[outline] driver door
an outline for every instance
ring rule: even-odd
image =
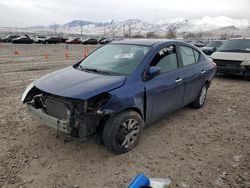
[[[171,45],[163,48],[156,54],[151,63],[150,66],[157,66],[161,68],[161,72],[160,75],[153,78],[145,82],[146,98],[146,119],[147,123],[153,122],[162,116],[175,110],[183,106],[183,101],[184,91],[183,76],[184,78],[183,72],[179,67],[177,55],[175,46]]]

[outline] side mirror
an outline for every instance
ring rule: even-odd
[[[156,66],[151,66],[148,70],[146,75],[146,79],[151,79],[159,75],[161,71],[161,68]]]

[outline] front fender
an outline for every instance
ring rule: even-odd
[[[135,109],[135,111],[139,112],[143,119],[144,119],[145,113],[144,115],[145,103],[145,95],[144,88],[142,84],[136,84],[136,86],[133,84],[134,85],[122,87],[110,92],[111,96],[110,100],[100,109],[102,113],[111,117],[112,117],[124,110],[129,109]]]

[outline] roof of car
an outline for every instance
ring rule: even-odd
[[[240,37],[240,38],[232,38],[228,40],[250,40],[250,38],[246,37],[242,37],[244,38]]]
[[[159,39],[123,39],[125,40],[113,41],[112,44],[130,44],[137,45],[152,46],[156,44],[164,43],[173,41],[175,40]],[[176,40],[174,41],[178,41],[178,42],[180,41]]]
[[[219,40],[215,39],[217,40],[211,40],[208,42],[214,42],[212,41],[219,42],[223,42],[227,40]]]

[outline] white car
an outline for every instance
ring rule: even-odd
[[[34,37],[33,38],[34,42],[37,43],[45,43],[43,42],[47,39],[46,38],[45,36],[36,36]]]
[[[249,78],[250,76],[250,39],[231,39],[229,40],[224,42],[220,48],[214,53],[211,56],[214,61],[217,65],[217,73],[240,75],[245,76]]]

